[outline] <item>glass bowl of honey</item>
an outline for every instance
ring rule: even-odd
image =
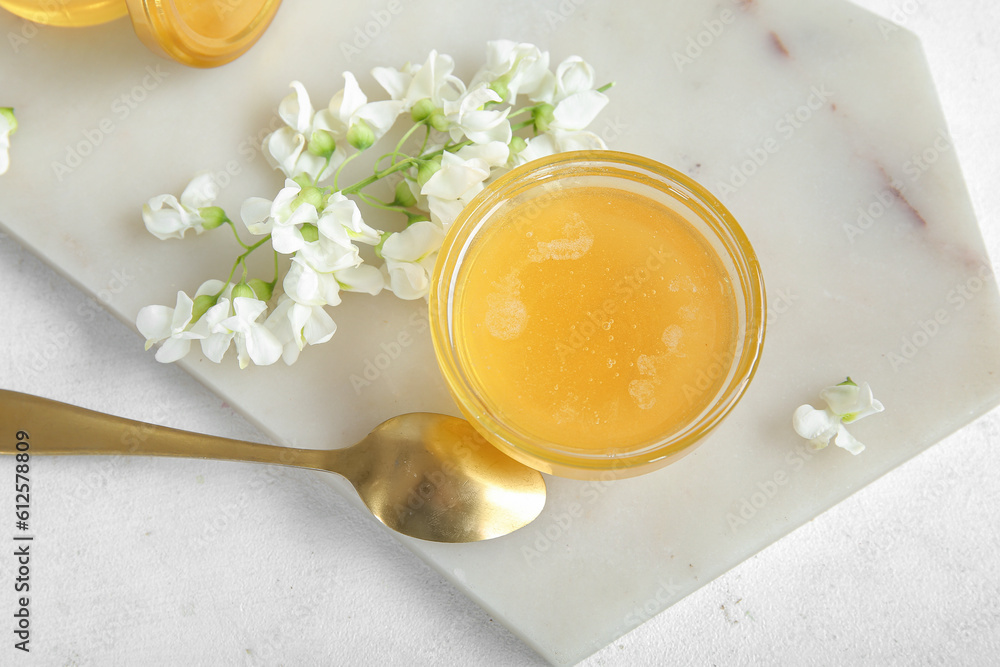
[[[759,364],[765,333],[765,293],[760,265],[745,233],[722,203],[688,176],[648,158],[612,151],[582,151],[556,154],[515,168],[488,186],[464,210],[448,230],[435,268],[429,300],[432,338],[440,369],[461,412],[486,439],[510,456],[544,473],[580,479],[628,477],[656,470],[690,452],[733,409],[746,390]]]

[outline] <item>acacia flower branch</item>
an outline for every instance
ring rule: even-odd
[[[179,197],[159,194],[142,207],[145,227],[160,239],[182,239],[190,229],[197,235],[228,223],[240,250],[225,280],[205,280],[192,298],[179,291],[175,308],[151,305],[141,310],[136,321],[149,346],[158,345],[157,360],[168,362],[182,358],[197,340],[205,357],[218,363],[234,345],[240,366],[273,364],[278,358],[292,364],[306,346],[329,342],[337,329],[329,311],[340,303],[344,292],[377,294],[386,289],[405,301],[427,298],[433,268],[446,232],[464,206],[498,174],[530,160],[564,150],[606,148],[602,139],[586,128],[609,101],[604,94],[612,84],[595,87],[593,67],[574,55],[550,69],[550,55],[530,44],[503,40],[488,43],[485,62],[467,83],[456,76],[453,58],[432,50],[423,64],[373,68],[372,75],[389,97],[370,101],[351,72],[343,72],[344,87],[324,107],[316,108],[304,85],[296,80],[277,110],[284,125],[265,137],[261,146],[268,163],[285,178],[273,199],[253,196],[242,203],[239,218],[255,241],[245,242],[231,219],[214,203],[220,192],[210,173],[197,174]],[[409,124],[391,150],[374,159],[371,174],[344,188],[339,183],[347,167],[382,139],[402,119]],[[245,259],[268,243],[274,254],[274,279],[252,277]],[[359,205],[399,216],[399,229],[385,231],[368,225]],[[364,191],[371,185],[392,177],[395,189],[391,202]],[[290,260],[283,274],[279,254]]]

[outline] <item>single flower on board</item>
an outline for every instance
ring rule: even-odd
[[[228,225],[240,250],[225,279],[206,281],[192,299],[180,291],[175,307],[147,306],[136,321],[149,346],[160,345],[156,358],[164,363],[181,359],[198,340],[205,358],[218,363],[235,343],[240,367],[296,362],[305,347],[329,342],[338,328],[328,310],[340,304],[344,291],[376,295],[385,290],[404,300],[427,299],[437,255],[449,227],[470,200],[500,174],[535,157],[578,148],[605,148],[603,141],[587,128],[607,103],[606,87],[596,88],[594,69],[579,56],[570,56],[551,71],[549,54],[530,44],[503,40],[487,43],[486,63],[466,82],[454,74],[456,66],[452,57],[432,50],[422,64],[374,68],[371,73],[390,99],[368,99],[353,72],[343,72],[344,86],[318,111],[304,85],[296,80],[277,107],[282,126],[265,137],[261,147],[270,166],[285,177],[273,197],[247,197],[240,208],[241,229],[215,204],[220,189],[210,174],[199,174],[178,197],[166,193],[150,199],[142,211],[147,229],[159,239],[182,238],[189,229],[198,233]],[[393,131],[396,145],[373,154],[370,174],[345,187],[340,181],[346,168]],[[268,245],[273,259],[273,277],[252,276],[248,257]],[[364,219],[374,210],[398,216],[396,229],[381,230]]]
[[[194,177],[185,188],[179,199],[169,194],[153,197],[142,208],[142,219],[148,231],[159,239],[182,238],[188,230],[193,230],[197,235],[222,224],[218,216],[219,210],[213,204],[218,195],[219,188],[210,173],[205,172]]]
[[[848,377],[845,382],[824,389],[819,395],[828,405],[823,409],[817,409],[808,404],[797,407],[793,415],[793,427],[797,434],[810,441],[810,445],[817,450],[827,447],[832,439],[836,445],[856,455],[864,450],[865,446],[848,432],[844,424],[848,424],[884,410],[883,404],[874,398],[871,388],[867,382],[858,385]]]

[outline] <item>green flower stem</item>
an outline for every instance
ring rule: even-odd
[[[316,178],[313,182],[313,185],[318,185],[320,178],[326,171],[329,167],[332,157],[332,152],[331,155],[327,156],[325,160],[324,165],[318,173]]]
[[[403,136],[398,142],[392,155],[403,154],[401,150],[403,146],[416,130],[422,126],[427,127],[426,121],[420,121],[422,122],[415,123]]]
[[[424,153],[417,157],[408,156],[403,160],[394,163],[385,169],[380,171],[376,170],[374,174],[361,180],[350,186],[339,189],[335,178],[333,189],[338,190],[344,195],[359,194],[363,189],[389,175],[401,171],[421,162],[441,155],[445,152],[454,152],[475,142],[471,140],[465,140],[428,153]],[[392,155],[392,152],[385,155]]]
[[[248,247],[245,242],[242,241],[236,228],[235,223],[231,220],[227,219],[226,223],[227,222],[231,228],[234,236],[237,242],[245,249],[249,248]]]
[[[271,239],[271,235],[267,234],[257,242],[250,246],[243,246],[247,248],[243,254],[239,255],[235,261],[223,287],[215,296],[216,300],[224,292],[226,287],[231,283],[237,269],[241,264],[243,267],[243,280],[245,280],[247,273],[245,259],[258,248]],[[277,268],[277,256],[274,261]]]
[[[382,201],[371,195],[369,195],[363,192],[358,192],[357,195],[363,201],[367,204],[372,207],[394,212],[406,212],[406,207],[391,204]]]
[[[381,171],[376,171],[373,175],[361,180],[356,183],[341,190],[344,195],[357,194],[364,188],[393,173],[398,172],[413,165],[418,161],[418,158],[408,157],[406,159],[393,164],[389,167]]]
[[[508,114],[507,119],[514,118],[525,113],[528,113],[534,110],[537,105],[534,105],[521,108]]]
[[[360,150],[348,156],[338,167],[334,175],[333,182],[333,190],[336,191],[340,190],[338,183],[340,175],[345,166],[364,152]]]
[[[389,166],[396,165],[395,158],[401,155],[404,159],[411,156],[398,150],[392,151],[382,155],[374,162],[373,173],[378,173],[378,166],[388,158],[394,158]]]
[[[422,153],[425,151],[431,134],[431,127],[427,124],[425,135],[421,145],[420,151],[418,152]]]
[[[441,155],[446,152],[454,153],[465,147],[473,144],[473,140],[466,140],[464,141],[447,145],[443,148],[423,156],[422,159],[429,159]]]
[[[511,127],[512,132],[515,132],[519,130],[524,128],[533,126],[536,122],[532,119],[529,119],[516,124],[512,124]]]

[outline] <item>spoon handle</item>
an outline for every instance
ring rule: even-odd
[[[255,462],[323,470],[328,470],[329,451],[298,449],[253,443],[184,431],[113,416],[26,394],[0,389],[0,454],[15,454],[24,450],[23,444],[18,450],[18,442],[27,442],[29,455],[118,455],[159,456]]]

